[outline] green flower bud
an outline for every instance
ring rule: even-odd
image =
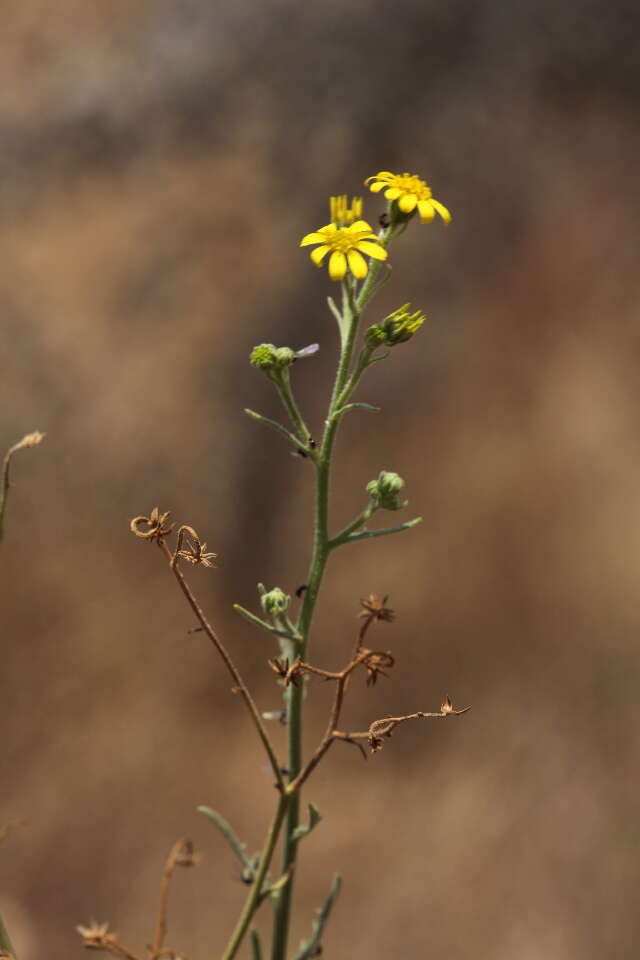
[[[283,616],[289,608],[291,598],[283,592],[281,588],[275,587],[270,591],[261,594],[260,601],[264,613],[273,617]]]
[[[391,347],[410,339],[424,323],[425,316],[420,310],[409,313],[410,303],[406,303],[379,323],[369,327],[366,333],[366,340],[371,347],[384,346]]]
[[[404,480],[397,474],[392,472],[381,471],[378,478],[369,482],[366,489],[374,505],[378,508],[389,510],[398,510],[406,506],[408,501],[400,501],[399,496],[405,484]]]
[[[266,371],[279,370],[289,366],[295,361],[296,357],[295,352],[289,347],[276,348],[274,344],[266,343],[254,347],[250,356],[250,361],[252,365],[259,369]]]

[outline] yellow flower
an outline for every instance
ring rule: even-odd
[[[362,216],[363,201],[361,197],[352,197],[351,206],[348,205],[348,199],[347,195],[338,196],[330,198],[330,217],[332,222],[339,226],[349,226],[355,221],[360,220]]]
[[[320,244],[310,255],[311,260],[320,267],[327,253],[331,253],[328,264],[330,279],[337,281],[343,280],[349,270],[357,280],[367,276],[368,266],[362,254],[381,260],[387,259],[387,252],[382,246],[368,223],[362,220],[357,220],[348,226],[338,226],[333,222],[305,236],[299,245]]]
[[[431,190],[425,181],[414,175],[407,173],[397,175],[387,171],[382,171],[376,175],[368,178],[365,182],[373,193],[384,191],[384,196],[390,201],[396,201],[399,210],[405,214],[410,214],[417,208],[422,223],[430,222],[437,212],[446,224],[451,222],[452,216],[448,209],[442,204],[433,198]]]

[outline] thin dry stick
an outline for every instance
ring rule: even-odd
[[[299,664],[299,669],[303,668],[307,672],[322,676],[328,679],[333,679],[337,681],[335,695],[329,719],[325,733],[314,753],[305,766],[294,780],[288,786],[287,791],[293,793],[303,785],[334,741],[334,732],[337,728],[344,699],[345,688],[350,675],[369,655],[371,651],[362,651],[347,666],[344,670],[339,673],[324,671],[306,664]]]
[[[168,899],[172,880],[175,869],[185,852],[190,846],[190,841],[182,839],[175,843],[164,865],[160,893],[160,900],[155,934],[149,960],[156,960],[162,955],[167,926]]]
[[[201,626],[218,651],[235,682],[235,690],[241,694],[251,715],[268,757],[276,779],[278,790],[284,792],[284,781],[274,748],[264,726],[259,712],[239,672],[223,644],[217,636],[189,587],[177,563],[177,555],[172,555],[162,538],[158,538],[158,544],[168,559],[172,570],[185,597]]]
[[[10,466],[13,455],[23,449],[38,445],[43,439],[45,435],[37,430],[32,433],[28,434],[15,444],[10,447],[4,458],[0,475],[0,539],[2,538],[3,528],[3,523],[10,484]]]

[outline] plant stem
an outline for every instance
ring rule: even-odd
[[[5,951],[13,957],[14,957],[13,948],[7,931],[5,927],[1,917],[0,918],[0,949]]]
[[[222,960],[232,960],[240,946],[260,901],[265,877],[271,862],[276,843],[291,799],[285,795],[280,795],[277,810],[270,826],[251,889],[235,929],[223,955]]]
[[[287,654],[292,660],[297,653],[305,660],[311,624],[319,591],[330,551],[328,529],[328,507],[331,461],[337,429],[340,421],[337,404],[348,378],[359,318],[351,279],[343,281],[343,312],[345,336],[341,340],[341,352],[322,442],[316,461],[315,519],[312,556],[305,594],[297,626],[302,641],[298,644],[291,640]],[[276,906],[273,935],[271,960],[285,960],[288,939],[293,882],[293,868],[296,864],[298,840],[294,834],[299,824],[300,791],[296,790],[291,796],[284,839],[282,874],[289,873],[289,879],[282,890]],[[304,684],[290,685],[286,693],[288,729],[288,775],[290,784],[296,780],[302,765],[302,704]]]

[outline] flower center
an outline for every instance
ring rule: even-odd
[[[426,200],[431,199],[432,195],[431,190],[425,182],[418,177],[407,173],[405,173],[396,177],[396,186],[407,193],[416,196],[418,200]]]
[[[349,231],[345,228],[338,228],[337,232],[330,234],[327,238],[327,243],[332,250],[346,254],[351,250],[356,248],[359,241],[362,237],[362,234],[359,236]]]

